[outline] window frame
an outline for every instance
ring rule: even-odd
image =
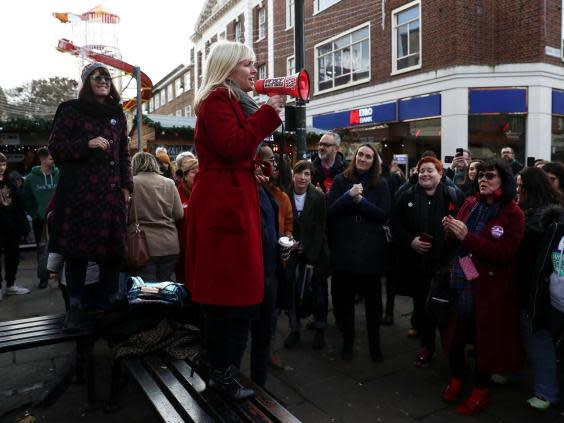
[[[236,22],[235,20],[234,30],[235,34],[234,34],[236,43],[237,42],[243,42],[242,39],[243,34],[242,27],[240,19],[239,18]]]
[[[260,41],[266,38],[267,26],[266,8],[264,6],[259,8],[258,7],[257,18],[257,35],[258,37],[256,41]],[[261,16],[262,14],[263,22],[261,22],[261,21]],[[261,27],[262,29],[262,35],[261,32]]]
[[[192,107],[189,105],[188,105],[184,107],[184,113],[185,117],[192,117]]]
[[[313,13],[314,17],[317,14],[321,13],[335,5],[342,1],[340,0],[330,0],[333,2],[332,3],[322,9],[319,8],[319,2],[323,0],[314,0],[313,5],[314,8]]]
[[[286,0],[286,25],[285,29],[288,30],[294,28],[295,22],[295,0]]]
[[[265,79],[268,77],[267,70],[267,66],[266,64],[262,64],[258,66],[257,71],[257,77],[260,81],[260,79]],[[263,75],[260,74],[263,73]]]
[[[151,97],[149,104],[149,113],[152,113],[154,110],[154,106],[155,102],[154,97]]]
[[[155,99],[155,110],[157,110],[161,107],[160,102],[161,91],[157,91],[159,92],[156,92],[154,97]]]
[[[286,58],[286,75],[292,75],[296,73],[295,60],[295,55],[291,55]],[[293,72],[291,69],[290,65],[290,61],[293,61]]]
[[[191,78],[191,71],[189,70],[183,75],[184,83],[184,92],[187,92],[191,90],[192,89]]]
[[[166,98],[166,94],[165,89],[162,89],[160,92],[160,99],[161,107],[162,107],[167,104]]]
[[[422,67],[422,15],[421,0],[415,0],[391,11],[391,29],[392,33],[391,35],[392,51],[392,68],[391,75],[397,75],[419,69]],[[397,68],[398,59],[397,54],[397,37],[396,16],[400,13],[415,7],[419,7],[419,60],[418,64],[401,69]]]
[[[166,88],[166,101],[167,103],[171,101],[173,98],[174,93],[173,92],[173,87],[171,83],[169,83]]]
[[[175,91],[175,96],[178,97],[184,92],[183,89],[183,82],[181,77],[175,79],[175,85],[174,89]]]
[[[314,95],[321,94],[344,89],[353,86],[366,83],[370,81],[372,76],[372,63],[371,52],[372,48],[371,43],[371,21],[366,21],[366,22],[332,37],[322,41],[314,45]],[[368,75],[367,77],[357,81],[352,81],[346,84],[333,87],[321,90],[319,88],[319,75],[318,71],[319,67],[318,59],[319,61],[318,48],[321,46],[345,36],[365,28],[367,28],[368,32],[367,46],[368,50]]]

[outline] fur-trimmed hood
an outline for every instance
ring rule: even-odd
[[[540,221],[540,228],[545,231],[551,224],[555,223],[560,224],[564,224],[564,207],[558,205],[554,205],[546,208],[543,212]]]

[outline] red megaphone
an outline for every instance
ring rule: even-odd
[[[276,78],[272,78],[255,81],[255,91],[260,94],[264,94],[270,96],[277,95],[287,95],[304,100],[309,100],[309,76],[306,70],[302,70],[294,75]]]

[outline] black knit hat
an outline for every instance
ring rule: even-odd
[[[83,68],[81,75],[81,79],[83,84],[84,84],[86,80],[96,69],[100,69],[101,68],[105,69],[108,74],[110,74],[108,68],[103,64],[98,62],[94,62],[94,63],[89,64]]]

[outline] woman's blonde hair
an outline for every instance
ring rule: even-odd
[[[154,172],[158,174],[161,173],[158,161],[152,154],[145,152],[138,152],[133,156],[132,161],[132,171],[134,175],[136,175],[141,172]]]
[[[194,110],[197,115],[201,104],[213,90],[221,86],[225,87],[228,91],[230,96],[238,97],[227,82],[228,78],[238,63],[244,60],[250,60],[255,61],[256,57],[252,49],[242,43],[222,40],[214,44],[209,55],[207,57],[203,70],[202,85],[196,96],[194,103]]]

